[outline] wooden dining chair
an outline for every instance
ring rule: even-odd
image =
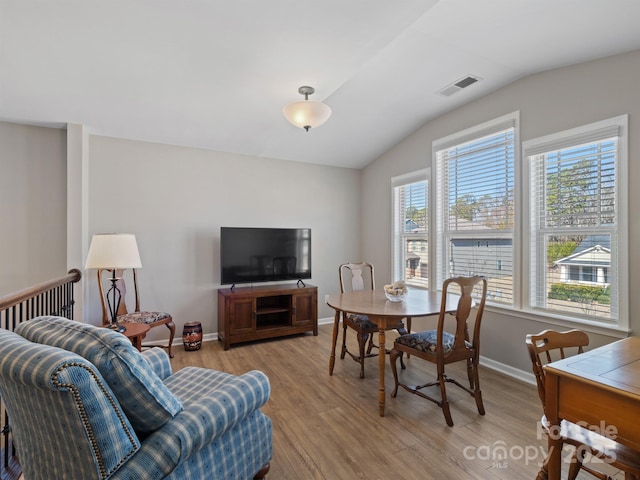
[[[125,269],[127,270],[117,270],[117,286],[120,291],[122,299],[117,310],[117,323],[143,323],[148,325],[152,328],[164,325],[169,329],[169,337],[168,344],[146,345],[148,347],[152,347],[157,346],[166,349],[170,357],[173,358],[172,345],[175,335],[175,325],[171,315],[165,312],[140,310],[140,299],[136,269]],[[102,308],[102,317],[103,325],[111,324],[111,320],[109,316],[108,302],[105,288],[113,273],[113,269],[98,269],[97,273],[98,277],[98,283]],[[128,311],[126,301],[126,283],[124,278],[125,273],[130,270],[133,283],[135,302],[135,309],[131,312]]]
[[[448,278],[443,284],[441,306],[436,330],[432,330],[406,334],[396,338],[390,354],[390,359],[395,386],[391,396],[396,398],[399,386],[410,392],[435,403],[442,409],[447,425],[454,426],[446,393],[446,383],[455,384],[474,397],[478,411],[481,415],[485,414],[479,382],[478,366],[479,362],[480,329],[487,291],[487,279],[481,276]],[[437,365],[437,380],[422,385],[412,386],[400,382],[396,366],[397,361],[405,352]],[[445,374],[445,365],[462,361],[466,362],[469,388]],[[448,315],[446,301],[447,293],[456,293],[460,295],[455,313]],[[439,385],[440,398],[433,397],[420,390]],[[469,335],[469,320],[473,308],[477,309],[473,323],[473,336]],[[448,319],[454,328],[452,334],[444,328]],[[457,285],[459,291],[449,291],[452,285]]]
[[[378,352],[371,352],[374,348],[379,349],[373,338],[374,334],[379,331],[378,326],[367,317],[369,316],[342,312],[343,337],[340,358],[344,359],[346,354],[360,364],[360,378],[364,378],[364,358],[378,356]],[[374,267],[371,263],[362,262],[360,263],[345,263],[339,266],[340,292],[352,291],[375,290]],[[358,344],[358,354],[354,354],[348,350],[346,339],[348,327],[356,332]],[[407,332],[404,323],[401,321],[391,328],[402,334]],[[406,319],[409,330],[410,328],[410,319]]]
[[[590,456],[625,472],[625,480],[640,480],[640,458],[636,452],[625,446],[616,442],[614,438],[608,438],[597,432],[568,421],[562,420],[560,427],[560,435],[563,443],[574,446],[575,450],[571,459],[567,479],[575,480],[579,472],[583,470],[602,480],[615,480],[611,476],[594,468],[594,463],[584,464],[585,460]],[[583,353],[583,348],[589,345],[589,337],[585,332],[575,329],[562,332],[547,330],[534,334],[527,335],[525,340],[532,364],[533,372],[535,376],[539,395],[544,410],[545,407],[545,372],[543,366],[553,361],[562,359],[572,355]],[[535,480],[548,480],[548,466],[546,460]],[[541,426],[549,433],[549,422],[544,414],[541,419]]]

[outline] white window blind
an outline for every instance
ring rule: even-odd
[[[436,257],[438,262],[438,283],[451,276],[485,275],[489,281],[488,302],[512,306],[514,301],[513,267],[514,253],[515,173],[514,156],[516,115],[511,115],[435,143],[434,150],[436,164],[438,251]]]
[[[421,288],[428,288],[429,284],[428,271],[428,259],[429,255],[428,240],[428,175],[426,169],[415,173],[392,179],[393,207],[393,280],[403,280],[410,286]]]
[[[626,284],[625,275],[621,275],[621,228],[620,217],[621,195],[627,196],[620,176],[621,158],[621,134],[626,131],[626,116],[618,118],[555,135],[550,139],[533,140],[524,144],[524,154],[529,161],[530,191],[530,236],[531,250],[530,306],[534,309],[543,309],[565,315],[616,324],[620,314],[620,291]]]

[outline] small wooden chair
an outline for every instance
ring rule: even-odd
[[[371,353],[373,348],[380,348],[373,342],[373,334],[379,331],[378,326],[374,323],[365,315],[361,315],[342,312],[343,335],[340,359],[344,359],[347,353],[352,359],[360,364],[360,378],[364,378],[364,362],[365,358],[373,357],[378,355],[378,353]],[[340,291],[343,293],[349,289],[352,291],[361,291],[366,289],[375,290],[374,267],[369,263],[364,262],[360,263],[346,263],[339,266]],[[346,337],[347,327],[356,331],[359,349],[358,356],[349,351],[346,344]],[[394,328],[402,334],[407,332],[403,322],[399,322]],[[407,323],[410,331],[410,318]]]
[[[587,453],[616,468],[625,472],[625,480],[640,480],[640,459],[636,452],[610,438],[605,437],[596,432],[563,419],[560,426],[560,434],[562,441],[575,447],[567,478],[571,480],[575,480],[579,472],[583,470],[602,480],[615,480],[607,474],[594,469],[593,464],[585,465],[584,461]],[[584,332],[576,329],[563,332],[546,330],[536,334],[528,334],[525,341],[532,363],[532,367],[536,380],[539,396],[544,410],[545,404],[545,374],[543,366],[553,361],[565,358],[572,355],[583,353],[583,348],[589,345],[589,336]],[[546,460],[535,480],[548,480],[548,466]],[[548,432],[549,424],[545,414],[541,420],[541,425]]]
[[[175,325],[171,315],[165,312],[149,311],[141,311],[136,269],[130,269],[132,274],[135,298],[135,311],[129,312],[126,305],[126,286],[124,278],[124,274],[126,270],[117,270],[117,276],[119,277],[117,285],[120,291],[122,299],[117,312],[117,323],[142,323],[147,324],[152,328],[162,325],[166,325],[170,333],[168,344],[148,345],[148,347],[152,347],[157,346],[166,349],[170,357],[173,358],[172,349],[172,345],[175,335]],[[102,317],[103,325],[111,324],[106,295],[105,286],[114,271],[111,269],[98,269],[97,273],[98,277],[98,283],[102,308]]]
[[[395,386],[391,396],[396,397],[399,385],[410,392],[435,403],[442,409],[447,425],[454,426],[446,393],[446,383],[452,383],[466,391],[475,399],[478,411],[481,415],[485,415],[478,375],[480,328],[487,292],[487,280],[482,276],[449,278],[443,282],[442,299],[437,328],[438,329],[402,335],[396,339],[390,354],[390,359]],[[398,358],[402,359],[403,353],[410,354],[437,365],[437,379],[426,384],[415,386],[410,386],[399,382],[396,364]],[[461,361],[467,362],[468,388],[445,374],[445,365]],[[461,294],[454,316],[447,314],[446,298],[451,284],[457,284],[461,292],[452,292]],[[440,389],[440,399],[429,396],[419,390],[438,385]],[[469,336],[468,320],[473,307],[477,308],[473,329],[473,337]],[[455,332],[451,333],[445,331],[445,320],[451,317],[455,318]],[[479,299],[472,298],[472,293],[478,284],[482,286]]]

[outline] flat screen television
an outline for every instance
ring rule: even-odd
[[[236,227],[220,227],[220,250],[221,284],[234,284],[311,279],[311,228],[258,228]]]

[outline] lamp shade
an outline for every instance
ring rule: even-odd
[[[332,113],[332,109],[326,104],[319,102],[305,100],[288,104],[283,109],[283,113],[289,122],[298,127],[307,129],[317,127],[326,122]]]
[[[85,269],[94,269],[103,268],[110,269],[141,268],[142,266],[137,245],[135,236],[132,234],[95,234],[92,239],[86,261],[85,265]]]

